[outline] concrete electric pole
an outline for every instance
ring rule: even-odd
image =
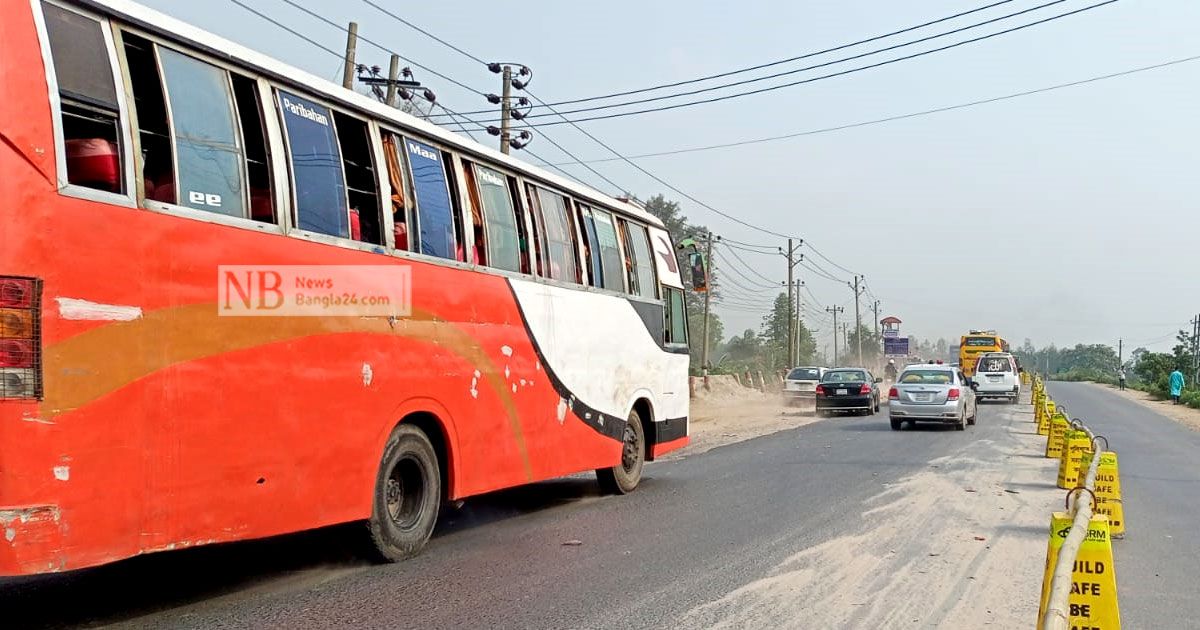
[[[711,271],[712,259],[712,235],[710,231],[706,236],[706,242],[704,267],[705,271],[704,316],[702,328],[703,340],[701,363],[702,369],[703,384],[706,390],[709,388],[709,361],[710,341],[709,328],[712,288],[711,281],[712,275]]]
[[[837,306],[839,307],[827,307],[826,311],[832,314],[833,318],[833,365],[830,367],[839,367],[838,341],[838,335],[839,333],[837,325],[838,314],[844,311],[844,307]]]
[[[347,89],[353,89],[356,65],[355,61],[357,38],[357,32],[358,26],[356,22],[350,22],[348,26],[346,48],[344,62],[343,83],[343,87]]]

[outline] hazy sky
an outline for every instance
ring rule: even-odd
[[[1197,148],[1200,137],[1200,60],[1101,82],[956,111],[764,144],[638,160],[646,169],[718,209],[777,232],[801,236],[842,266],[863,274],[885,313],[903,318],[905,331],[923,338],[955,338],[970,327],[993,327],[1012,340],[1064,344],[1101,342],[1169,348],[1173,334],[1200,310]],[[483,59],[526,63],[536,72],[530,89],[547,102],[610,93],[755,65],[870,37],[987,4],[986,0],[775,0],[737,3],[685,0],[581,2],[376,2]],[[818,129],[978,100],[1200,55],[1200,3],[1193,0],[1123,0],[1112,5],[989,40],[855,74],[709,105],[584,124],[589,131],[627,155]],[[223,0],[142,0],[153,7],[327,78],[341,77],[339,60]],[[356,19],[362,35],[484,92],[499,91],[499,79],[485,68],[380,13],[360,0],[294,0],[340,23]],[[623,163],[604,162],[596,168],[642,198],[661,192],[681,202],[688,217],[728,239],[776,247],[783,239],[752,231],[685,200]],[[344,34],[277,0],[246,0],[335,51],[344,47]],[[483,99],[418,69],[417,78],[436,90],[440,102],[458,111],[483,109]],[[1066,0],[1055,6],[935,42],[948,43],[1089,5],[1095,0]],[[854,314],[851,289],[802,270],[802,276],[823,307],[838,303]],[[1016,0],[979,14],[886,41],[895,43],[1042,4],[1048,0]],[[611,157],[606,151],[566,125],[542,131],[583,159]],[[773,281],[786,277],[782,257],[728,251]],[[719,307],[728,333],[758,327],[760,314]],[[387,54],[362,41],[358,61],[387,66]],[[932,42],[833,67],[851,67],[939,45]],[[872,49],[868,45],[773,69],[789,69]],[[552,161],[565,157],[539,137],[529,148]],[[730,286],[730,297],[746,304],[771,297]],[[831,326],[817,317],[806,317],[825,346]],[[570,170],[608,193],[612,188],[578,167]],[[817,259],[838,277],[847,274]]]

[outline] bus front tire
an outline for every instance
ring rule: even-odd
[[[624,495],[632,492],[640,481],[646,457],[646,440],[640,415],[635,409],[630,415],[623,432],[621,463],[611,468],[600,469],[596,471],[598,481],[604,493]]]
[[[374,553],[379,561],[396,562],[418,555],[432,534],[440,507],[442,490],[437,455],[427,435],[417,426],[401,424],[391,434],[383,452],[374,490],[372,514],[368,526]]]

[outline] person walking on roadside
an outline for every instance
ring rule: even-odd
[[[1169,375],[1169,382],[1170,394],[1173,404],[1178,404],[1185,384],[1184,375],[1180,370],[1177,369]]]
[[[1118,373],[1119,387],[1120,391],[1124,391],[1126,387],[1126,373],[1124,368],[1120,368]]]

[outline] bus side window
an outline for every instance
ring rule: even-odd
[[[177,205],[238,217],[247,217],[248,193],[245,188],[243,170],[245,159],[233,106],[232,89],[228,71],[165,47],[157,46],[175,142],[178,194]]]
[[[277,223],[274,208],[274,197],[272,190],[271,170],[262,104],[255,80],[232,73],[231,77],[245,150],[245,166],[249,186],[250,218],[265,223]]]
[[[490,258],[488,254],[488,241],[482,207],[476,184],[476,178],[470,163],[464,162],[464,173],[468,199],[464,200],[469,204],[471,223],[471,232],[473,236],[473,253],[472,262],[477,265],[487,265]]]
[[[486,250],[486,256],[489,266],[510,271],[529,273],[522,263],[523,236],[520,230],[514,203],[506,176],[502,173],[478,164],[468,164],[467,169],[469,186],[473,199],[478,201],[483,213]]]
[[[583,228],[584,240],[583,244],[584,252],[584,257],[589,269],[589,285],[595,287],[603,287],[603,268],[599,243],[594,218],[591,210],[587,205],[577,204]]]
[[[378,188],[370,141],[370,135],[366,122],[334,111],[334,120],[337,131],[347,189],[349,208],[349,225],[350,239],[378,245],[383,243]]]
[[[286,133],[294,191],[296,224],[300,229],[343,238],[350,238],[349,216],[340,150],[334,127],[333,114],[329,108],[279,89],[278,99]]]
[[[396,135],[384,131],[382,139],[391,192],[391,211],[393,215],[393,232],[395,248],[402,251],[409,250],[409,233],[408,218],[412,210],[411,199],[411,194],[407,186],[407,180],[403,163],[404,154],[401,149],[402,144]]]
[[[416,236],[416,251],[433,256],[453,260],[462,260],[457,254],[456,232],[453,207],[448,186],[447,171],[442,163],[443,155],[441,151],[431,146],[412,139],[404,138],[403,143],[407,156],[416,198],[416,227],[419,232]]]
[[[174,204],[176,199],[174,180],[174,153],[172,148],[169,124],[163,89],[159,75],[153,44],[147,40],[126,32],[123,36],[125,57],[135,106],[135,127],[140,146],[145,199]]]
[[[664,344],[670,346],[686,346],[688,331],[684,295],[682,290],[674,288],[664,287],[666,301],[664,335]]]
[[[61,120],[67,171],[66,183],[119,194],[125,192],[117,94],[110,58],[100,21],[49,3],[41,3],[60,100]]]
[[[537,243],[539,231],[535,220],[536,210],[525,198],[525,205],[522,205],[522,198],[520,185],[515,177],[509,176],[507,180],[508,188],[516,213],[516,223],[519,241],[521,261],[521,273],[535,274],[540,272],[540,267],[537,263],[536,258],[539,245]]]
[[[627,259],[631,261],[632,265],[630,276],[634,283],[633,293],[642,297],[653,299],[658,297],[654,266],[647,229],[643,226],[626,220],[621,221],[627,247]]]
[[[531,227],[532,231],[530,251],[534,264],[534,273],[547,278],[549,273],[546,248],[544,244],[543,236],[545,232],[537,192],[537,187],[529,183],[525,183],[525,195],[526,205],[529,209]]]
[[[609,212],[593,208],[592,212],[603,274],[603,288],[620,292],[625,292],[624,278],[622,271],[623,262],[613,217]]]
[[[538,213],[541,219],[547,261],[548,265],[547,274],[549,278],[569,282],[578,282],[574,229],[568,209],[568,200],[561,195],[542,188],[536,188]]]

